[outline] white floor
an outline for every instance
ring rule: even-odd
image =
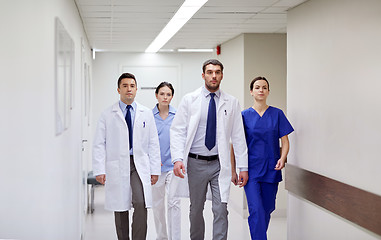
[[[104,186],[99,186],[95,188],[95,210],[93,214],[88,214],[86,221],[86,225],[85,240],[110,240],[117,239],[115,229],[113,213],[105,210],[103,206],[104,202]],[[249,228],[248,229],[247,219],[245,219],[234,210],[230,210],[228,206],[229,212],[229,222],[228,239],[233,240],[241,240],[250,239]],[[273,217],[271,220],[268,232],[268,240],[287,240],[287,227],[286,218]],[[182,216],[181,220],[182,224],[182,239],[187,240],[189,239],[189,221],[188,217],[189,209],[189,199],[182,199]],[[205,239],[212,239],[211,235],[212,233],[212,220],[213,220],[210,201],[207,201],[204,212],[205,224],[206,228]],[[152,210],[149,210],[148,215],[148,227],[147,240],[155,240],[156,236],[155,228],[153,218]]]

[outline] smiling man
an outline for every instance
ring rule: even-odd
[[[184,96],[179,106],[170,131],[170,143],[171,153],[174,164],[174,174],[178,177],[177,181],[188,178],[190,205],[190,239],[195,240],[204,239],[205,228],[203,212],[208,186],[210,186],[212,197],[212,209],[214,217],[213,226],[213,240],[219,240],[227,239],[228,225],[228,217],[227,204],[229,196],[231,176],[230,143],[232,143],[236,159],[237,166],[240,170],[239,179],[240,185],[244,186],[248,180],[247,169],[248,165],[246,144],[241,114],[241,109],[237,99],[221,91],[219,87],[223,77],[223,66],[221,62],[215,59],[204,61],[202,77],[205,83],[201,88]]]
[[[160,147],[155,122],[151,110],[134,101],[137,91],[137,82],[135,76],[130,73],[123,73],[119,78],[117,91],[120,96],[120,100],[103,112],[100,118],[94,140],[93,153],[93,171],[97,181],[105,185],[105,209],[114,211],[117,235],[119,240],[129,240],[129,211],[132,205],[134,209],[132,224],[132,240],[145,240],[147,233],[147,208],[152,207],[152,202],[151,185],[155,184],[161,172]]]

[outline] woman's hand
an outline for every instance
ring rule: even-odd
[[[238,184],[240,188],[245,186],[247,184],[248,178],[248,171],[240,171],[239,177]]]
[[[280,170],[284,168],[285,166],[285,159],[282,159],[282,158],[278,160],[276,166],[275,165],[275,170]]]
[[[286,135],[281,138],[281,156],[277,163],[275,167],[275,170],[280,170],[284,168],[287,159],[287,155],[289,151],[289,144],[288,135]]]

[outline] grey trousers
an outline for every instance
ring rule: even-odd
[[[132,227],[132,240],[145,240],[147,233],[147,210],[145,207],[145,202],[142,182],[136,170],[132,155],[131,155],[130,162],[130,180],[132,191],[132,203],[134,210],[133,214]],[[115,222],[118,240],[129,240],[129,214],[128,210],[123,212],[114,212],[115,218]]]
[[[203,214],[204,206],[206,199],[207,187],[210,183],[212,194],[212,210],[214,218],[213,223],[213,240],[227,240],[228,222],[228,218],[227,203],[221,202],[220,192],[219,190],[218,179],[220,171],[220,165],[219,160],[209,161],[197,159],[189,157],[187,167],[190,198],[190,212],[189,216],[190,220],[190,238],[193,240],[203,240],[205,233],[205,224]]]

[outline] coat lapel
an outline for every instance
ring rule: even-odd
[[[226,99],[226,95],[221,91],[220,99],[219,104],[217,110],[217,115],[219,115],[220,111],[222,111],[224,109],[224,105],[227,103],[228,99],[227,97]]]
[[[120,109],[119,102],[118,102],[114,104],[112,108],[112,111],[115,112],[118,117],[125,122],[126,126],[127,126],[126,122],[125,121],[125,116],[123,114],[122,110]]]
[[[201,100],[202,94],[200,93],[201,89],[201,87],[199,92],[198,90],[195,94],[195,97],[192,102],[193,102],[191,106],[191,112],[189,118],[189,128],[190,136],[192,140],[192,142],[198,127],[200,119],[201,111]]]

